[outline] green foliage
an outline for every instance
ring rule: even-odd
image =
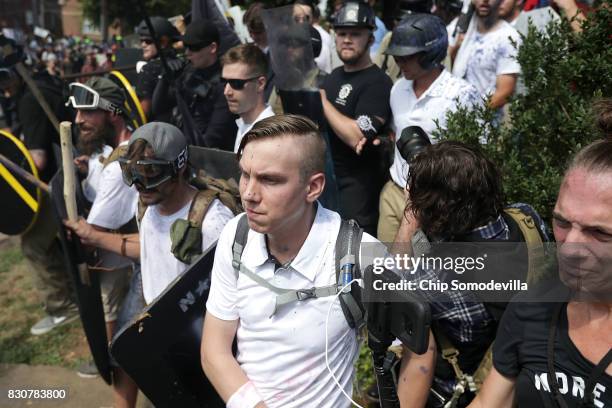
[[[121,19],[127,23],[129,27],[135,27],[143,18],[139,4],[139,0],[123,0],[119,1],[107,0],[109,16],[109,22],[111,22],[116,18]],[[157,15],[166,17],[170,17],[181,14],[184,14],[191,10],[191,0],[176,0],[172,1],[166,0],[144,0],[147,12],[151,16]],[[95,23],[99,23],[99,19],[101,14],[101,0],[79,0],[83,6],[83,15]]]
[[[477,145],[480,138],[485,137],[488,143],[480,145],[501,170],[508,202],[526,202],[533,205],[545,218],[549,220],[555,202],[561,177],[568,161],[579,149],[592,141],[601,137],[596,128],[591,106],[596,98],[612,95],[612,49],[609,42],[612,37],[612,10],[603,7],[588,15],[581,34],[573,33],[569,23],[564,18],[559,22],[550,24],[546,32],[539,32],[532,26],[524,38],[518,54],[525,90],[514,98],[509,107],[511,121],[503,121],[499,126],[494,112],[485,107],[472,112],[462,108],[448,116],[447,130],[438,129],[438,136]]]
[[[355,387],[355,392],[358,393],[364,394],[367,389],[375,383],[375,379],[371,351],[367,345],[367,342],[362,342],[356,366],[356,379],[357,383]],[[359,395],[357,396],[363,399],[363,395]]]

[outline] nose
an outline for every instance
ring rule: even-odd
[[[81,111],[82,110],[77,110],[77,113],[75,119],[75,123],[78,125],[84,123],[84,119],[83,114]]]
[[[243,201],[251,203],[257,203],[262,199],[259,193],[259,189],[258,184],[254,176],[248,179],[241,178],[241,183],[243,186],[241,193],[241,197]]]
[[[224,86],[224,91],[223,91],[225,96],[231,96],[233,90],[229,84],[230,83],[226,83]]]

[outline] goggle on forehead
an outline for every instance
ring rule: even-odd
[[[69,98],[65,106],[71,106],[76,109],[89,110],[102,109],[116,114],[120,114],[123,112],[121,108],[115,104],[100,96],[98,92],[86,85],[77,82],[73,82],[69,86],[71,96]]]
[[[150,159],[130,160],[124,157],[118,159],[122,172],[124,182],[129,186],[137,184],[146,189],[152,189],[175,177],[182,168],[185,167],[187,160],[187,149],[184,149],[179,155],[175,161],[170,161],[155,159]]]

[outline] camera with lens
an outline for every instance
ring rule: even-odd
[[[431,144],[431,142],[426,132],[420,126],[410,126],[403,129],[399,139],[397,140],[396,145],[402,158],[409,163],[418,153]]]

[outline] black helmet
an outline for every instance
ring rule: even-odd
[[[396,4],[394,15],[397,22],[401,20],[409,15],[417,13],[430,13],[433,5],[433,0],[399,0]]]
[[[373,29],[376,27],[374,13],[371,7],[366,3],[355,1],[347,1],[338,12],[334,21],[333,28],[348,27],[366,28]]]
[[[393,30],[390,42],[388,48],[385,53],[392,56],[408,56],[423,52],[424,56],[419,61],[423,69],[430,69],[436,67],[443,61],[446,56],[448,44],[448,34],[445,26],[443,22],[439,17],[429,14],[411,14],[403,19]]]
[[[158,16],[152,16],[150,20],[156,35],[159,39],[160,38],[165,35],[173,41],[176,41],[180,39],[180,34],[174,25],[165,18]],[[144,19],[139,24],[135,32],[142,37],[152,37],[152,36],[146,23]]]

